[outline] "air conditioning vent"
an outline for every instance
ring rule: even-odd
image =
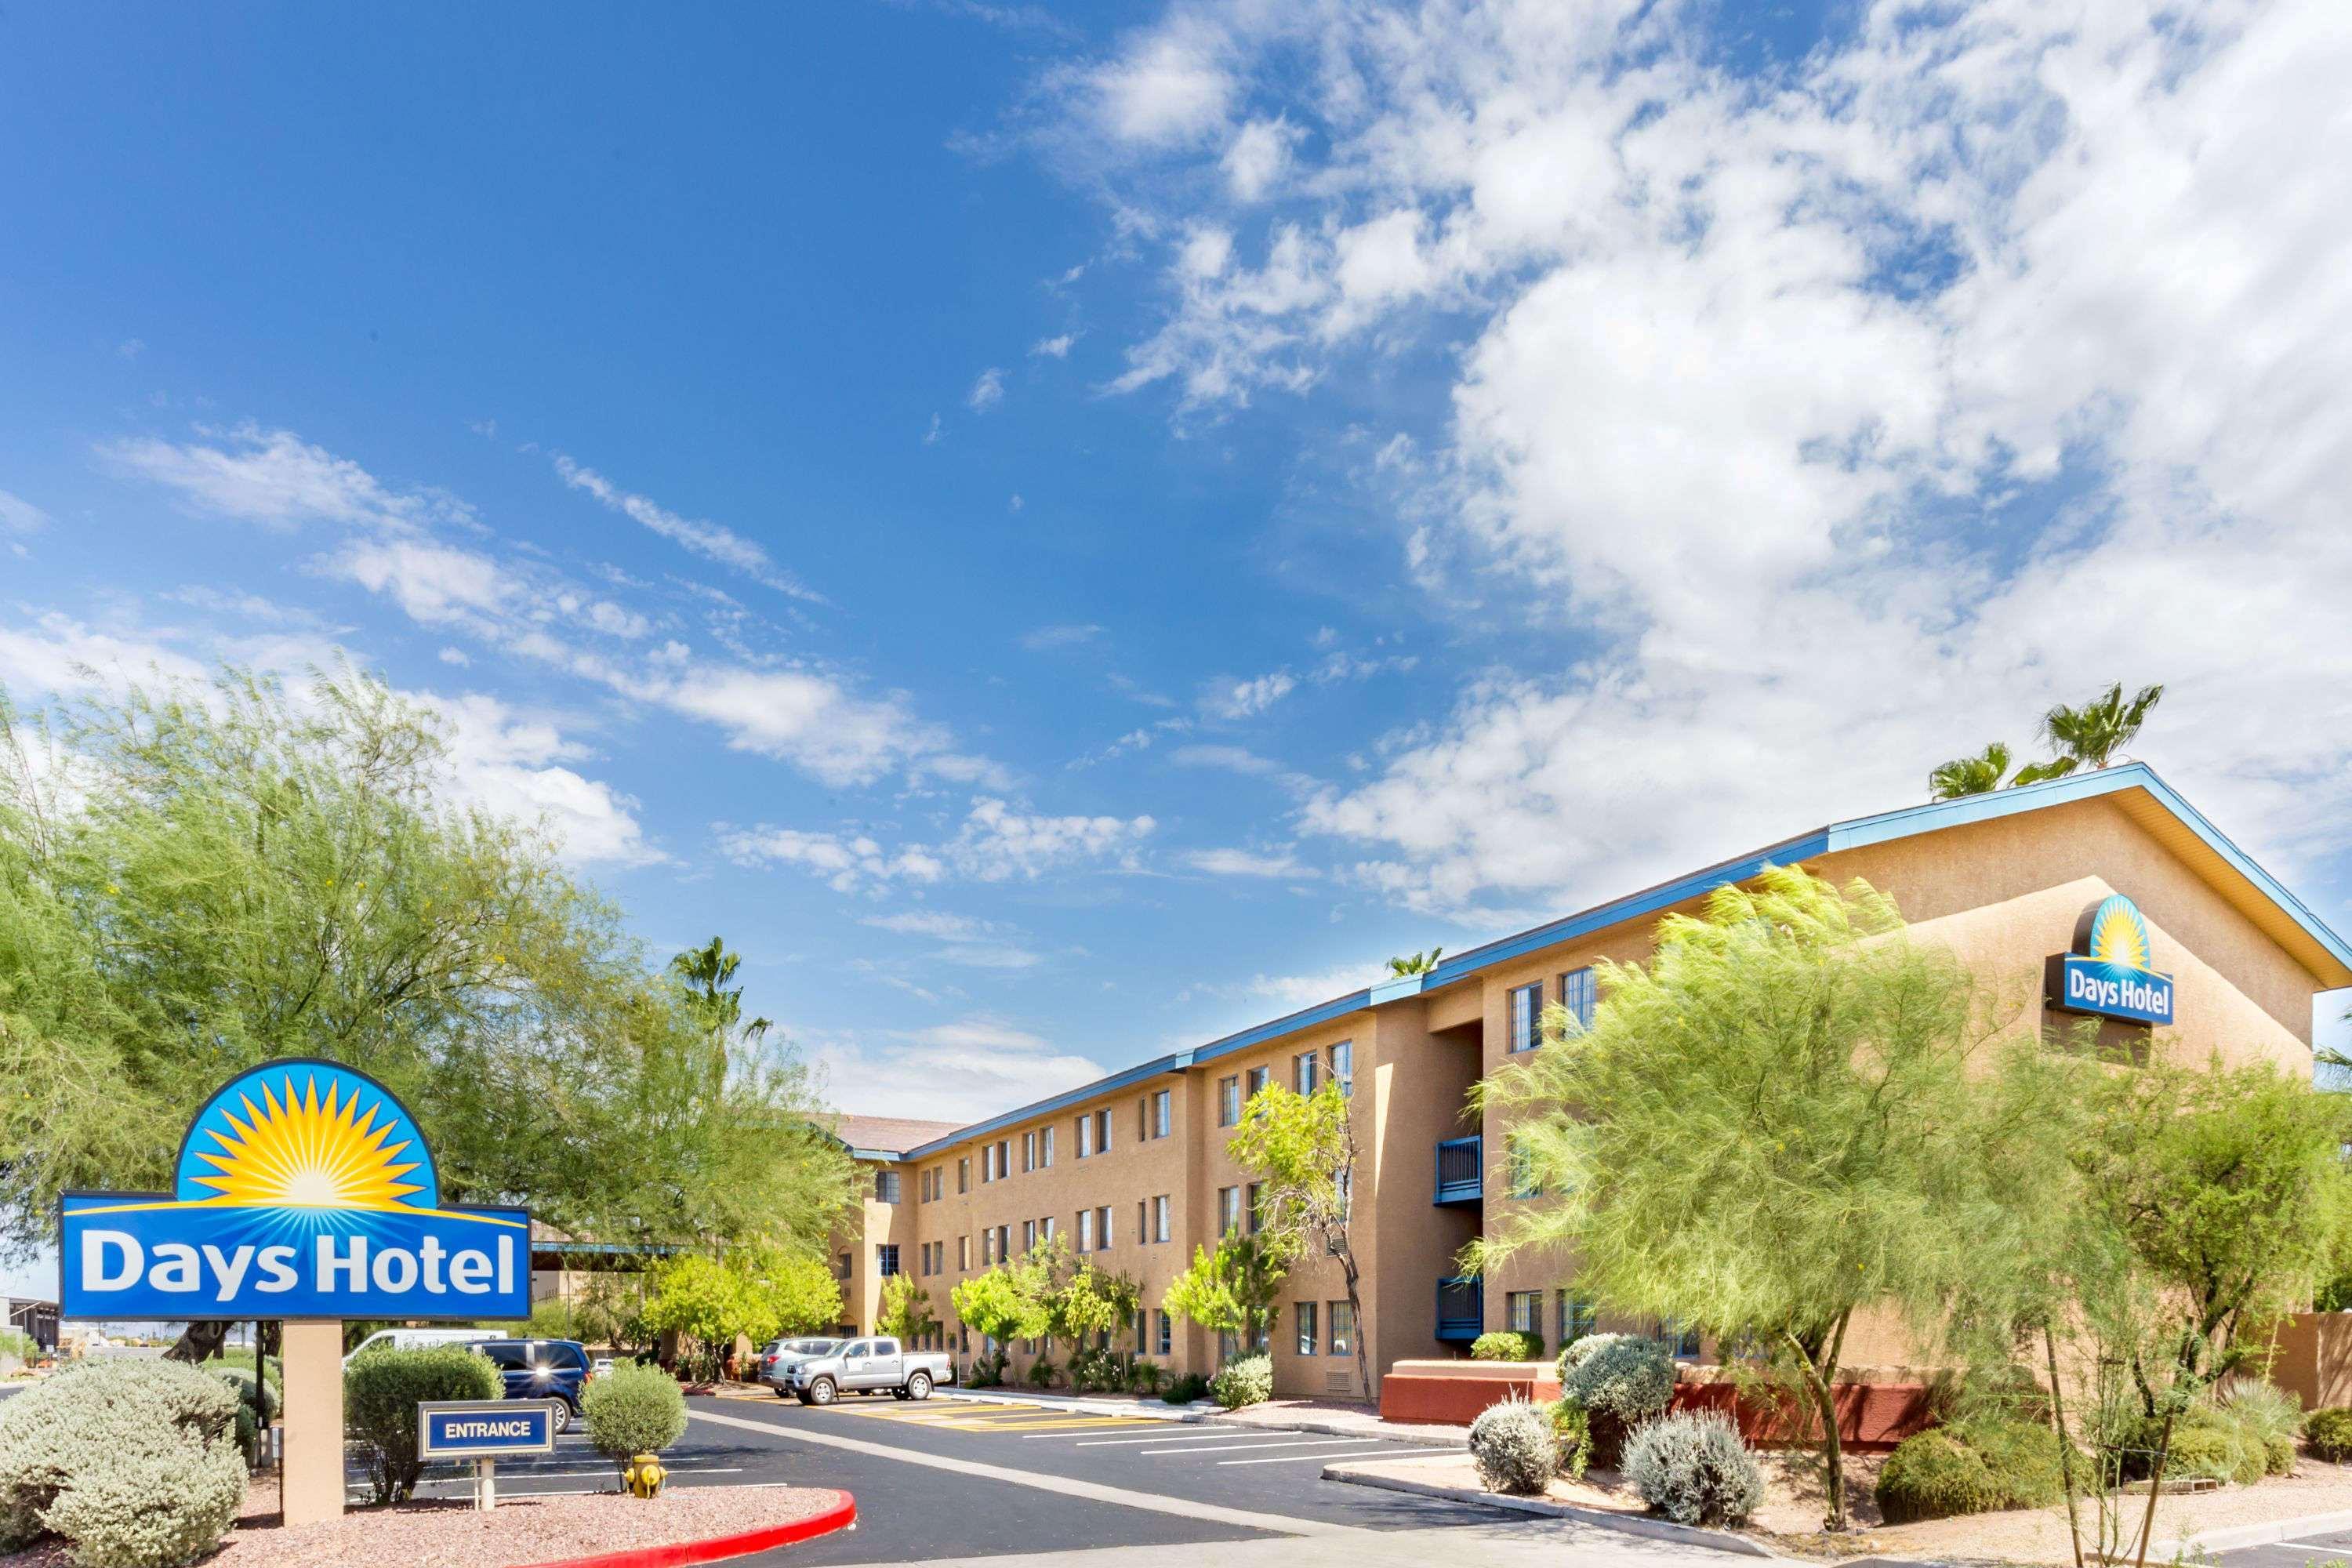
[[[1350,1394],[1354,1392],[1355,1380],[1352,1373],[1343,1371],[1327,1372],[1326,1380],[1327,1393]]]

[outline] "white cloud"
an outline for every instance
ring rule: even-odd
[[[840,680],[815,671],[696,665],[675,679],[650,689],[667,707],[726,729],[730,746],[783,760],[832,785],[868,784],[892,769],[942,750],[946,734],[914,719],[898,698],[866,699],[853,694]]]
[[[1308,879],[1321,875],[1316,868],[1299,862],[1289,847],[1268,853],[1234,847],[1222,847],[1189,852],[1181,858],[1186,866],[1213,876],[1285,879]]]
[[[720,846],[730,858],[745,866],[788,865],[819,876],[838,892],[876,891],[892,883],[924,884],[951,876],[984,883],[1035,879],[1047,873],[1091,864],[1134,869],[1137,851],[1157,826],[1151,816],[1051,816],[1021,812],[997,797],[977,796],[955,834],[939,843],[886,846],[870,833],[820,831],[760,826],[746,830],[723,824],[715,826]]]
[[[1031,968],[1042,963],[1044,956],[1019,944],[1016,932],[1003,923],[932,910],[913,910],[887,915],[861,917],[859,924],[898,934],[932,938],[943,944],[930,955],[934,960],[965,967],[1012,971]]]
[[[42,509],[5,490],[0,490],[0,530],[28,533],[45,527],[51,520]]]
[[[552,460],[559,475],[569,487],[583,491],[607,508],[619,512],[697,555],[728,568],[786,595],[812,603],[824,603],[824,599],[778,565],[764,547],[718,523],[685,518],[645,496],[623,490],[596,472],[559,453]]]
[[[1214,768],[1251,775],[1273,775],[1285,772],[1283,764],[1253,752],[1243,747],[1220,744],[1193,744],[1181,747],[1170,753],[1171,761],[1181,765]]]
[[[1078,646],[1092,642],[1102,635],[1106,628],[1096,623],[1067,623],[1041,626],[1023,635],[1020,641],[1023,647],[1031,651],[1045,651]]]
[[[1254,204],[1268,195],[1290,166],[1291,148],[1300,132],[1284,119],[1253,120],[1241,128],[1228,145],[1221,162],[1231,195],[1238,203]]]
[[[1297,679],[1286,670],[1278,670],[1257,678],[1244,679],[1224,677],[1212,682],[1202,697],[1202,709],[1213,716],[1229,721],[1244,720],[1262,713],[1297,688]]]
[[[1066,358],[1076,340],[1076,334],[1067,332],[1039,340],[1028,350],[1032,356],[1059,359]]]
[[[464,624],[481,627],[506,606],[516,586],[494,559],[475,552],[402,539],[356,542],[320,563],[320,569],[378,594],[389,594],[408,616],[425,625]]]
[[[1301,129],[1272,222],[1236,242],[1220,181],[1171,179],[1162,155],[1105,184],[1165,252],[1171,312],[1113,389],[1171,383],[1185,406],[1242,407],[1261,389],[1303,391],[1428,327],[1433,304],[1471,320],[1441,444],[1367,480],[1402,496],[1415,571],[1453,599],[1478,597],[1480,572],[1547,635],[1573,630],[1585,653],[1540,677],[1499,668],[1461,690],[1445,722],[1394,740],[1370,783],[1320,791],[1304,822],[1360,852],[1357,876],[1413,906],[1458,910],[1496,894],[1574,904],[1836,816],[1918,798],[1928,765],[2000,736],[2023,746],[2037,711],[2123,679],[2170,686],[2141,752],[2269,853],[2302,858],[2352,844],[2352,751],[2340,723],[2352,645],[2334,633],[2352,584],[2339,482],[2352,458],[2352,210],[2332,195],[2351,39],[2327,5],[2213,3],[2189,26],[2135,8],[1990,3],[1929,13],[1885,3],[1765,89],[1722,72],[1699,14],[1606,4],[1433,5],[1411,13],[1285,12],[1236,2],[1181,11],[1205,58],[1286,89],[1260,106]]]
[[[1201,994],[1269,1006],[1286,1012],[1328,1001],[1367,986],[1385,973],[1383,963],[1377,961],[1366,963],[1343,965],[1321,972],[1287,974],[1257,973],[1244,980],[1200,984],[1192,989]]]
[[[931,416],[929,424],[922,439],[924,445],[935,445],[942,438],[943,431],[941,416],[936,411]]]
[[[100,442],[95,450],[110,466],[175,490],[188,505],[200,512],[288,528],[313,521],[404,529],[446,521],[470,521],[470,511],[452,498],[426,489],[394,490],[350,459],[341,458],[283,430],[267,430],[249,423],[226,432],[203,432],[219,444],[174,443],[150,437]]]
[[[824,1069],[829,1100],[847,1110],[896,1115],[913,1106],[927,1117],[971,1122],[1105,1077],[1105,1068],[1091,1058],[1058,1048],[1040,1036],[999,1018],[978,1015],[914,1030],[891,1031],[877,1038],[809,1037],[811,1055]]]
[[[473,660],[465,651],[454,647],[442,647],[436,656],[440,662],[458,668],[469,668]]]
[[[979,375],[967,395],[966,404],[974,413],[986,413],[1001,404],[1005,395],[1003,370],[990,366]]]
[[[1223,122],[1238,85],[1221,61],[1224,40],[1217,27],[1197,25],[1186,15],[1177,14],[1160,26],[1130,36],[1114,58],[1092,69],[1079,73],[1070,82],[1097,126],[1122,142],[1160,146],[1192,142]]]
[[[0,682],[20,700],[27,693],[70,693],[97,682],[113,685],[148,682],[158,675],[167,680],[202,681],[211,674],[208,666],[144,634],[121,635],[94,628],[58,612],[38,615],[25,630],[0,624]]]
[[[497,698],[468,692],[454,698],[411,694],[437,711],[448,724],[448,779],[454,799],[505,817],[541,822],[561,847],[565,858],[578,864],[646,865],[668,859],[646,841],[634,799],[563,764],[586,759],[587,748],[568,741],[547,721],[522,718]]]
[[[738,864],[750,868],[775,865],[793,867],[818,876],[837,891],[851,892],[877,884],[893,881],[936,882],[944,873],[944,866],[920,848],[887,852],[878,841],[866,835],[799,830],[765,826],[742,830],[721,824],[718,826],[718,841],[723,852]]]

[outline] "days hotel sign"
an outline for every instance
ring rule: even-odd
[[[420,1131],[395,1097],[363,1075],[325,1060],[278,1059],[241,1074],[212,1095],[182,1140],[171,1194],[69,1192],[60,1199],[61,1317],[127,1320],[380,1318],[396,1321],[521,1319],[530,1313],[529,1212],[520,1208],[440,1207],[436,1168]]]
[[[2048,1003],[2059,1010],[2167,1026],[2173,1023],[2173,978],[2152,970],[2151,943],[2145,920],[2132,900],[2116,893],[2088,908],[2078,921],[2072,951],[2048,959],[2045,979]]]

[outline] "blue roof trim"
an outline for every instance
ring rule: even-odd
[[[1177,1052],[950,1134],[894,1159],[917,1159],[1154,1076],[1223,1057],[1337,1017],[1455,984],[1497,963],[1693,900],[1727,884],[1752,879],[1767,865],[1788,866],[1827,854],[2139,788],[2145,790],[2348,969],[2352,967],[2352,946],[2193,808],[2144,763],[2128,763],[2036,784],[1843,821],[1456,955],[1423,974],[1393,978],[1188,1050]]]

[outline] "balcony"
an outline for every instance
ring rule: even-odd
[[[1483,1331],[1483,1280],[1470,1277],[1456,1277],[1437,1280],[1436,1340],[1446,1342],[1467,1342],[1475,1341]]]
[[[1435,1184],[1433,1203],[1438,1205],[1481,1202],[1483,1195],[1483,1166],[1482,1136],[1474,1135],[1439,1142],[1435,1146]]]

